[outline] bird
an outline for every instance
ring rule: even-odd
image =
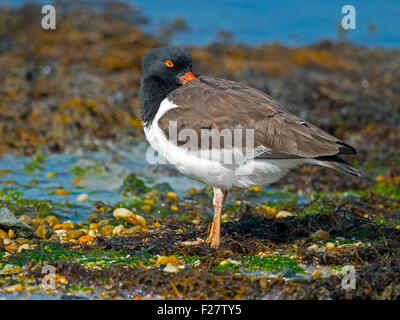
[[[140,114],[146,138],[153,149],[170,163],[182,174],[204,183],[213,188],[213,202],[214,212],[210,231],[206,240],[200,239],[184,242],[191,245],[203,243],[213,248],[220,246],[221,217],[228,191],[234,187],[245,188],[274,183],[286,175],[291,170],[303,164],[318,165],[331,168],[356,177],[362,172],[339,156],[357,154],[356,149],[310,123],[289,112],[286,107],[263,92],[248,85],[207,75],[192,74],[192,60],[189,54],[179,47],[167,46],[151,49],[143,55],[141,62],[142,75],[140,93]],[[241,134],[233,143],[232,139],[239,130]],[[243,132],[248,133],[249,139],[244,138]],[[221,138],[214,144],[214,139]]]

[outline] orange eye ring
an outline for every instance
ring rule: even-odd
[[[165,63],[166,66],[170,68],[174,66],[173,62],[170,60],[166,60]]]

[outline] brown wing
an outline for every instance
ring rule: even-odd
[[[179,107],[168,111],[159,121],[159,126],[168,137],[170,121],[176,121],[178,134],[182,129],[193,129],[200,138],[202,130],[209,130],[216,129],[220,132],[224,129],[232,130],[236,129],[254,129],[254,146],[256,150],[256,158],[274,159],[291,158],[312,158],[342,154],[352,154],[356,153],[355,149],[313,125],[284,110],[283,106],[261,91],[246,85],[227,80],[205,76],[201,76],[197,79],[190,81],[168,95],[168,99]],[[180,141],[179,144],[184,144],[188,141]],[[201,148],[200,139],[198,148]]]

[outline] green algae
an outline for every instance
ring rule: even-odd
[[[296,260],[290,258],[285,256],[267,256],[261,257],[257,255],[253,254],[249,254],[240,258],[240,264],[233,263],[228,260],[225,264],[222,265],[220,264],[214,267],[214,270],[235,271],[248,271],[252,272],[257,271],[265,271],[277,273],[285,268],[289,269],[296,273],[304,273],[304,270],[297,264]]]
[[[124,250],[114,250],[110,249],[106,250],[96,248],[86,252],[80,250],[68,249],[55,243],[43,243],[31,250],[24,250],[12,255],[7,263],[19,266],[22,266],[30,262],[40,263],[38,262],[54,263],[60,261],[74,262],[89,266],[92,264],[98,264],[105,268],[115,264],[124,264],[135,267],[146,266],[150,266],[153,264],[149,259],[136,256],[132,256]]]
[[[31,173],[35,171],[36,170],[40,170],[44,169],[44,156],[40,154],[39,154],[35,156],[32,161],[24,166],[24,171],[27,173]]]

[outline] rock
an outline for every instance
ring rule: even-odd
[[[52,227],[53,227],[58,224],[60,224],[60,222],[58,218],[54,216],[48,216],[43,220]]]
[[[86,235],[85,231],[81,230],[68,230],[67,233],[67,237],[70,239],[79,239],[81,237]]]
[[[21,284],[16,284],[5,288],[5,289],[2,291],[6,293],[21,292],[23,291],[23,288]]]
[[[173,266],[177,266],[183,262],[174,256],[161,256],[157,259],[156,263],[159,265],[167,265],[169,264]]]
[[[173,190],[172,189],[172,188],[169,183],[165,182],[163,183],[157,184],[153,186],[152,185],[152,189],[156,190],[162,193],[166,193]]]
[[[30,245],[26,243],[22,245],[18,248],[18,252],[21,252],[23,250],[28,250],[30,249]]]
[[[113,229],[112,234],[115,235],[120,235],[122,234],[124,230],[124,226],[123,225],[119,225]]]
[[[23,215],[19,217],[19,220],[27,224],[28,225],[32,225],[33,221],[31,217],[27,215]]]
[[[331,250],[335,248],[335,244],[331,242],[329,242],[326,244],[326,248],[330,250]]]
[[[116,219],[124,219],[131,223],[132,224],[138,226],[146,226],[146,220],[141,216],[137,214],[136,214],[129,210],[125,208],[118,208],[113,211],[113,215],[115,218]]]
[[[287,211],[280,211],[276,214],[276,218],[283,218],[287,217],[294,216],[294,214]]]
[[[5,275],[11,275],[15,273],[19,273],[20,272],[20,268],[19,266],[15,266],[10,264],[8,264],[4,266],[4,267],[0,272],[0,274]]]
[[[78,202],[82,202],[89,201],[89,195],[87,194],[81,194],[77,196],[76,201]]]
[[[103,236],[108,236],[112,235],[113,229],[114,231],[114,226],[110,225],[106,225],[102,227],[101,226],[100,233]]]
[[[310,235],[310,237],[315,238],[319,240],[324,240],[330,238],[330,234],[327,232],[323,230],[319,230],[315,232]]]
[[[60,188],[58,189],[54,192],[58,195],[69,195],[70,193],[70,192],[64,189]]]
[[[167,193],[166,196],[174,200],[175,201],[177,201],[179,197],[180,196],[176,193],[171,191]]]
[[[167,266],[163,269],[161,269],[165,272],[171,273],[175,273],[179,271],[178,267],[175,266],[171,264],[167,264]]]
[[[90,242],[94,240],[94,237],[87,235],[80,237],[78,241],[81,243],[86,243]]]
[[[37,236],[42,239],[46,239],[50,237],[50,233],[47,226],[44,223],[37,228],[36,233]]]
[[[8,238],[8,233],[1,229],[0,230],[0,239],[4,239]]]
[[[0,228],[7,230],[11,229],[12,228],[14,232],[17,237],[22,237],[26,238],[30,237],[34,234],[35,230],[30,226],[22,221],[17,219],[9,210],[8,208],[1,208],[0,211]]]

